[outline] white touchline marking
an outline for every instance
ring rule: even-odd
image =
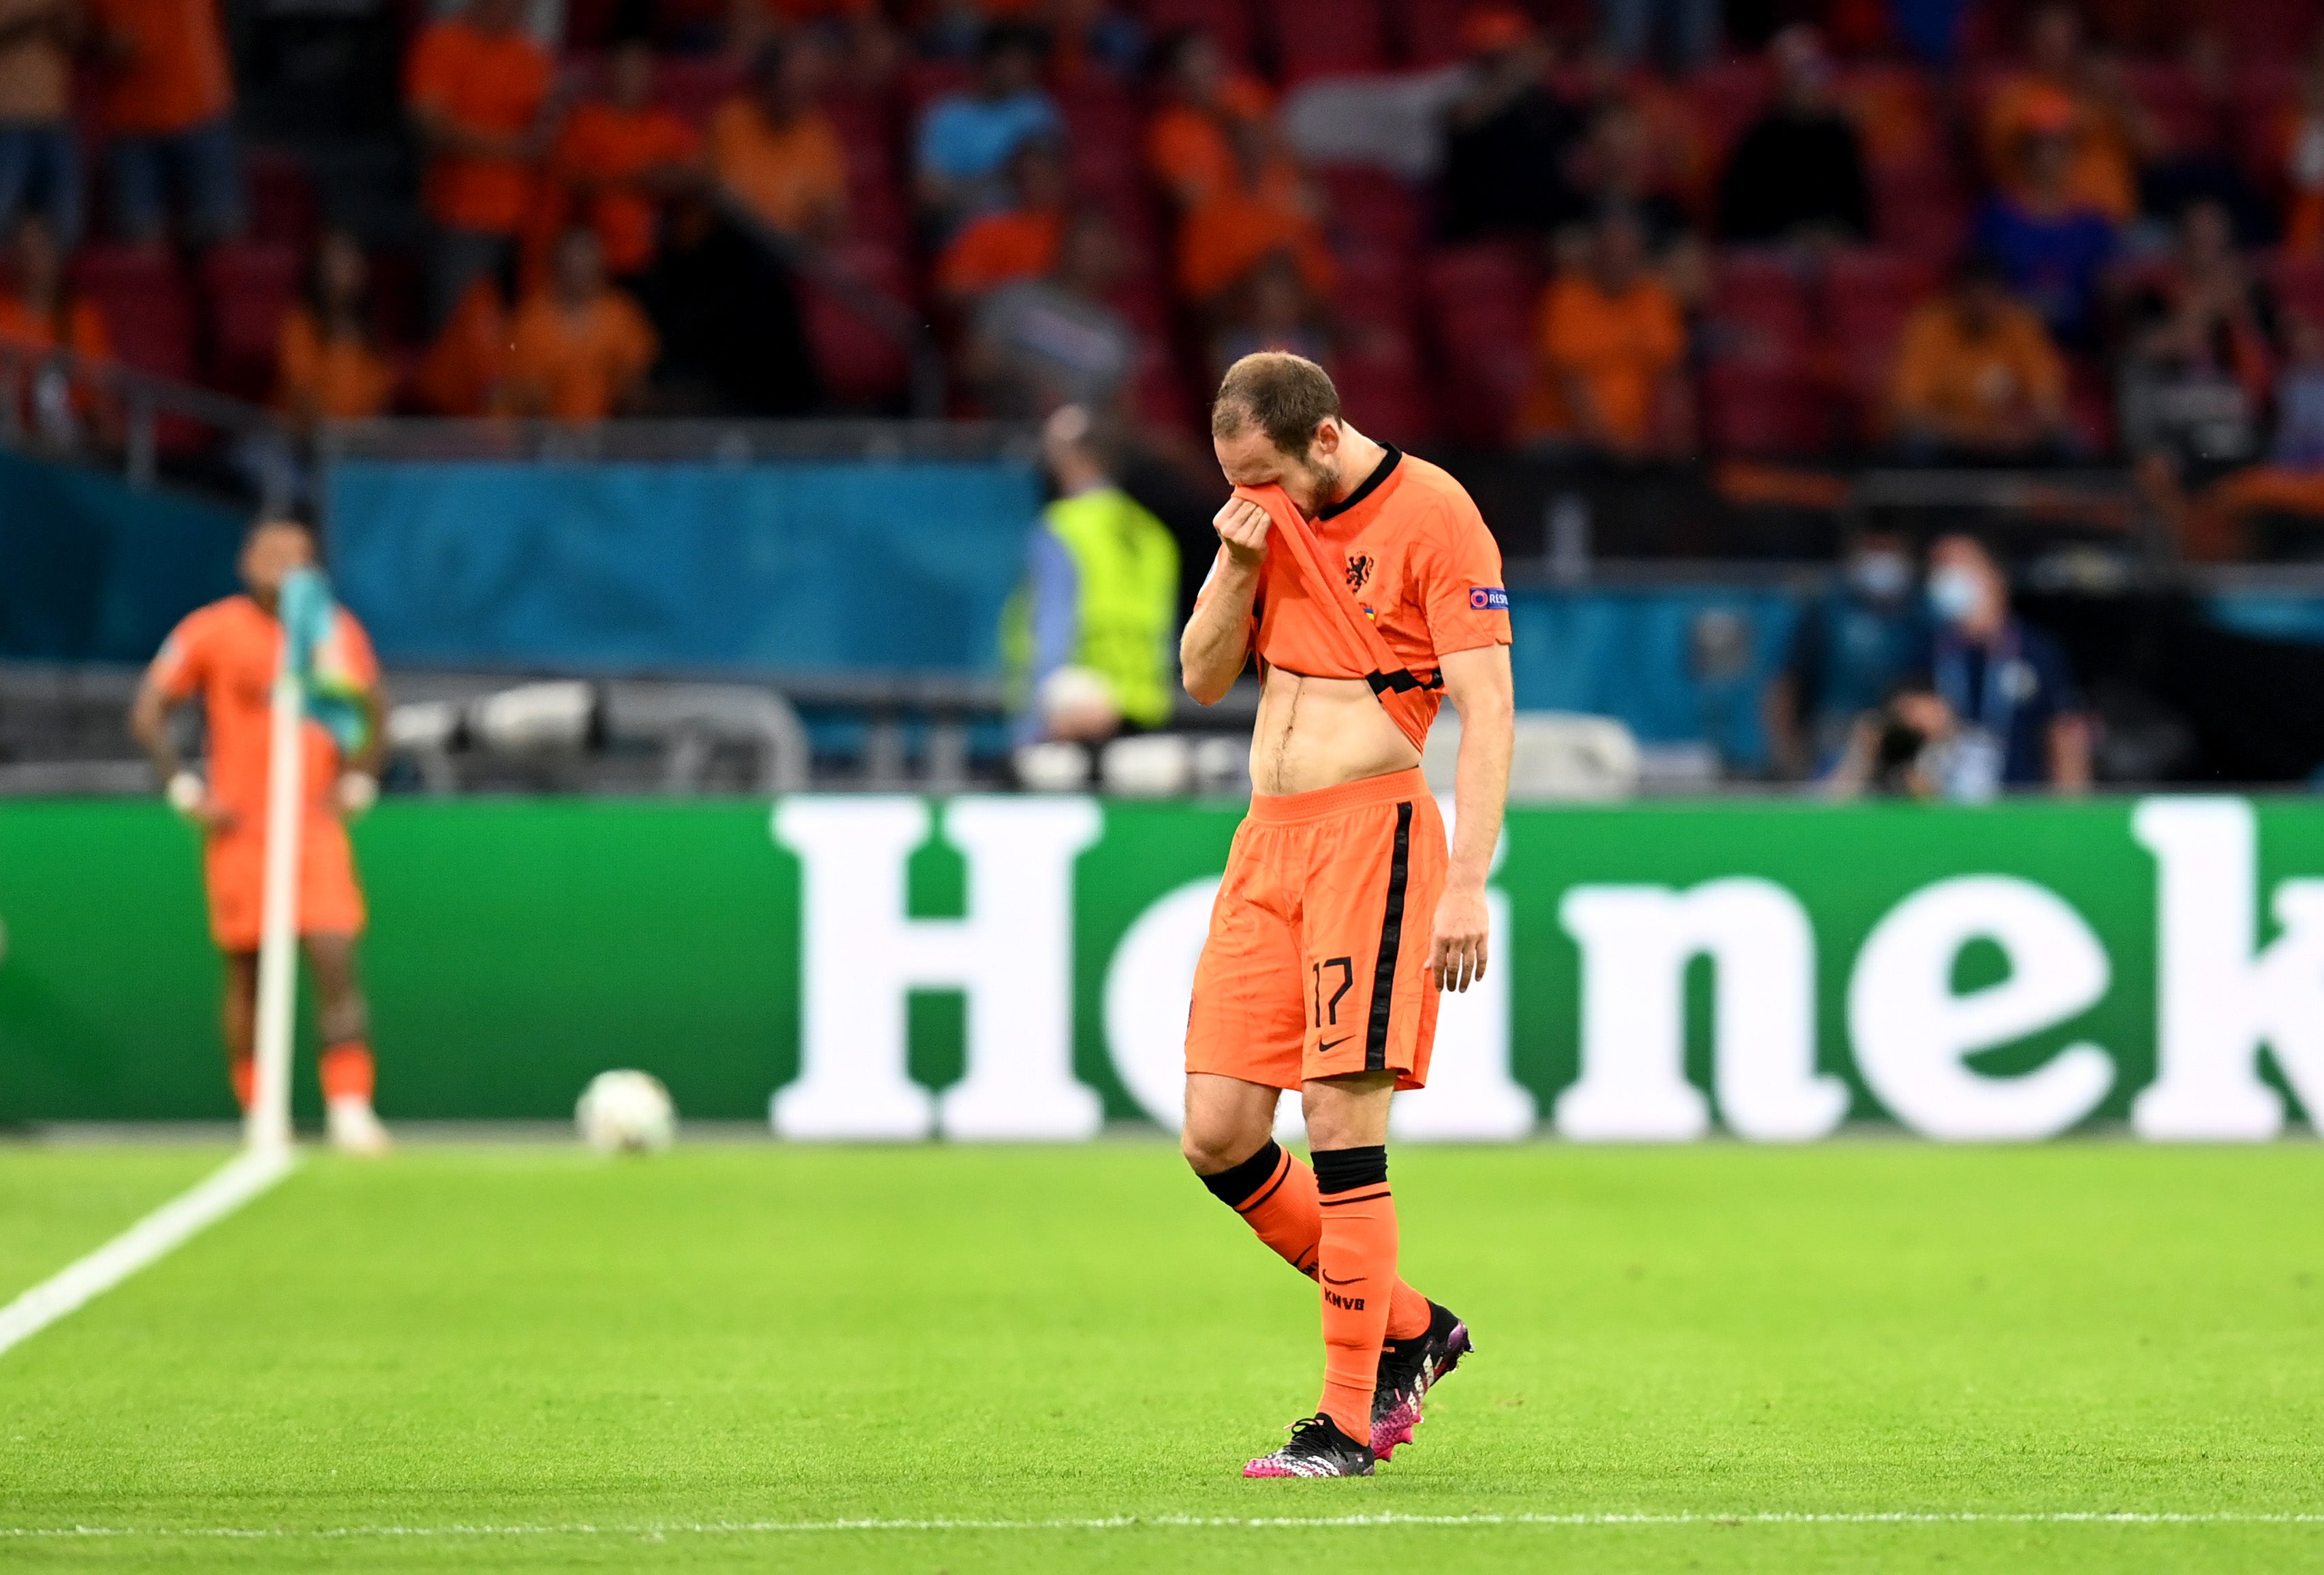
[[[1166,1515],[1043,1519],[863,1519],[603,1524],[595,1524],[409,1526],[387,1524],[327,1528],[267,1528],[0,1527],[0,1538],[304,1540],[705,1535],[708,1536],[877,1532],[1010,1532],[1157,1529],[1250,1529],[1415,1526],[1635,1527],[1946,1524],[2323,1525],[2324,1513],[2080,1511],[2036,1512],[1957,1512],[1533,1513],[1443,1515],[1387,1513],[1323,1516],[1240,1517]]]
[[[293,1151],[246,1151],[189,1191],[145,1216],[114,1239],[0,1307],[0,1353],[5,1352],[161,1257],[198,1231],[259,1195],[289,1173],[296,1162]]]

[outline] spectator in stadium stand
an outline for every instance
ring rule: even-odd
[[[1214,382],[1222,379],[1227,369],[1248,355],[1267,352],[1289,353],[1330,368],[1332,340],[1319,320],[1322,316],[1291,254],[1278,251],[1257,263],[1228,294],[1222,323],[1212,342],[1211,368]]]
[[[588,423],[639,410],[647,377],[659,351],[656,335],[637,303],[607,281],[597,238],[588,228],[574,228],[560,238],[555,252],[550,281],[530,297],[517,313],[501,405],[503,414]]]
[[[1916,463],[2007,463],[2052,456],[2062,449],[2067,433],[2066,365],[2039,318],[2010,295],[2003,272],[1994,259],[1974,254],[1960,264],[1945,292],[1915,309],[1901,334],[1890,386],[1889,431],[1903,457]]]
[[[1625,465],[1683,456],[1692,449],[1683,370],[1687,334],[1678,299],[1649,267],[1643,226],[1618,207],[1605,214],[1592,226],[1585,264],[1561,271],[1544,291],[1538,313],[1536,387],[1519,419],[1519,436],[1528,446],[1553,457],[1608,461]]]
[[[701,139],[686,121],[652,102],[655,64],[651,48],[641,40],[617,42],[606,58],[603,94],[583,99],[565,120],[549,158],[549,179],[532,226],[538,263],[527,272],[537,277],[553,238],[574,223],[587,224],[597,235],[608,272],[617,280],[632,280],[649,270],[659,245],[663,207],[669,198],[698,186],[703,178]]]
[[[60,244],[69,250],[78,244],[83,217],[79,140],[72,117],[72,60],[86,31],[79,0],[0,0],[0,232],[5,232],[20,211],[42,211]]]
[[[1444,157],[1438,194],[1439,227],[1447,241],[1462,242],[1499,235],[1546,235],[1579,216],[1582,203],[1566,169],[1585,128],[1577,109],[1550,89],[1545,78],[1554,60],[1546,38],[1526,14],[1512,5],[1492,5],[1473,7],[1462,21],[1461,40],[1468,57],[1462,90],[1446,112]]]
[[[2097,210],[2116,224],[2126,223],[2137,213],[2141,161],[2161,151],[2159,133],[2126,86],[2118,62],[2096,57],[2087,48],[2080,15],[2070,5],[2047,4],[2035,10],[2028,23],[2024,61],[1992,94],[1984,111],[1980,134],[1985,159],[1996,186],[2030,200],[2034,178],[2022,155],[2028,136],[2062,136],[2066,142],[2061,194],[2074,207]]]
[[[2017,188],[1991,197],[1975,223],[1973,246],[1999,262],[2013,290],[2034,309],[2056,341],[2070,350],[2089,350],[2096,345],[2100,289],[2117,250],[2117,229],[2107,214],[2079,198],[2067,180],[2072,156],[2071,134],[2061,106],[2049,119],[2032,119],[2019,139],[2020,164],[2024,175]]]
[[[1645,61],[1652,47],[1659,41],[1664,62],[1674,74],[1683,74],[1708,62],[1720,42],[1721,9],[1718,0],[1598,0],[1602,36],[1608,54],[1627,69]]]
[[[1097,741],[1128,729],[1145,732],[1168,724],[1178,684],[1176,654],[1179,556],[1169,529],[1114,482],[1102,443],[1087,411],[1070,404],[1054,411],[1042,427],[1042,455],[1057,497],[1044,511],[1030,539],[1025,585],[1006,612],[1003,640],[1013,689],[1018,695],[1015,742]]]
[[[1072,84],[1096,71],[1124,78],[1137,70],[1145,51],[1145,36],[1138,22],[1104,0],[941,0],[917,34],[921,52],[938,58],[972,58],[987,27],[997,21],[1033,25],[1043,30],[1049,51],[1048,74],[1058,84]]]
[[[420,405],[428,412],[445,417],[473,418],[488,414],[495,404],[506,373],[510,337],[510,313],[497,279],[485,275],[474,281],[428,347],[413,378],[413,389]]]
[[[286,313],[279,333],[274,405],[300,430],[309,430],[322,421],[370,419],[385,413],[395,393],[396,374],[375,342],[372,319],[368,261],[358,242],[343,231],[326,232],[310,258],[301,298]]]
[[[2228,561],[2250,556],[2249,522],[2255,516],[2289,516],[2313,522],[2324,520],[2324,329],[2294,313],[2284,319],[2287,351],[2274,392],[2275,429],[2264,461],[2230,473],[2190,497],[2175,472],[2142,465],[2139,477],[2176,530],[2183,556],[2197,561]]]
[[[1135,330],[1106,300],[1124,262],[1120,241],[1102,214],[1082,210],[1068,224],[1055,269],[1047,278],[1006,285],[989,295],[975,313],[966,354],[970,376],[988,415],[1020,419],[1042,417],[1063,405],[1076,405],[1106,421],[1120,409],[1140,348]]]
[[[2166,463],[2184,484],[2203,485],[2260,455],[2266,408],[2275,382],[2282,325],[2273,294],[2245,263],[2236,246],[2232,216],[2221,203],[2203,199],[2188,206],[2170,262],[2126,300],[2117,411],[2121,445],[2129,456]]]
[[[2301,73],[2297,101],[2279,115],[2273,136],[2274,157],[2288,199],[2282,218],[2282,237],[2285,252],[2301,258],[2324,257],[2324,33],[2320,36]]]
[[[1291,256],[1309,293],[1320,299],[1330,296],[1337,275],[1320,221],[1320,202],[1282,148],[1271,124],[1262,121],[1236,120],[1226,128],[1235,168],[1227,184],[1215,188],[1183,216],[1178,234],[1176,281],[1183,298],[1199,307],[1216,308],[1222,297],[1261,261],[1281,253]]]
[[[1247,123],[1265,124],[1272,113],[1272,100],[1263,83],[1231,69],[1224,54],[1211,33],[1187,28],[1167,36],[1156,51],[1162,68],[1157,95],[1165,101],[1148,125],[1146,149],[1148,170],[1181,213],[1194,208],[1237,180],[1236,153],[1229,134],[1233,127]]]
[[[974,78],[968,89],[941,96],[924,111],[916,143],[916,172],[921,207],[937,235],[948,235],[961,221],[1006,202],[1001,175],[1010,154],[1025,141],[1038,136],[1063,141],[1066,127],[1055,104],[1038,84],[1047,43],[1042,30],[1019,22],[991,23],[979,38]]]
[[[246,215],[241,168],[232,122],[235,84],[215,0],[89,0],[100,119],[106,132],[112,226],[115,238],[132,244],[158,243],[167,230],[171,190],[178,198],[181,236],[195,245],[208,245],[240,234]]]
[[[1956,533],[1941,539],[1930,548],[1927,596],[1937,624],[1914,685],[1941,702],[1938,778],[1946,796],[1969,802],[1987,799],[2002,788],[2046,786],[2066,792],[2085,792],[2092,783],[2091,729],[2073,672],[2052,637],[2014,614],[2006,579],[1990,550],[1974,537]]]
[[[1856,127],[1833,102],[1831,63],[1813,28],[1787,27],[1775,38],[1768,51],[1779,82],[1776,104],[1744,133],[1729,161],[1720,181],[1717,229],[1720,239],[1731,242],[1865,242],[1872,232],[1869,190],[1863,152]]]
[[[547,51],[522,31],[526,0],[470,0],[462,14],[427,26],[418,37],[406,66],[405,95],[427,158],[422,201],[434,227],[431,241],[431,309],[438,325],[447,320],[479,276],[512,274],[521,232],[534,203],[540,166],[554,132],[558,106],[551,93],[555,68]]]
[[[845,228],[847,191],[844,152],[838,133],[818,105],[829,79],[829,59],[816,43],[803,41],[768,44],[752,63],[748,94],[723,102],[711,117],[708,140],[710,167],[715,184],[759,221],[785,235],[821,244],[837,239]]]
[[[899,52],[899,41],[878,0],[731,0],[724,44],[729,60],[746,64],[756,60],[769,42],[788,41],[816,47],[838,63],[851,84],[877,91],[892,77]]]
[[[1563,227],[1553,239],[1555,265],[1561,272],[1588,269],[1596,220],[1613,212],[1626,215],[1640,226],[1648,257],[1683,309],[1699,308],[1709,293],[1709,258],[1689,207],[1674,185],[1667,160],[1658,151],[1647,113],[1635,103],[1620,98],[1605,101],[1592,120],[1574,164],[1584,201],[1582,222]]]
[[[1879,708],[1923,653],[1931,632],[1911,544],[1900,531],[1867,527],[1849,540],[1838,576],[1807,608],[1794,630],[1784,669],[1768,684],[1762,707],[1772,758],[1781,778],[1798,781],[1823,775],[1837,766],[1860,718]]]
[[[19,216],[10,238],[14,288],[0,292],[0,349],[37,355],[60,348],[88,361],[110,361],[113,352],[106,324],[97,305],[71,290],[61,248],[49,225],[38,216]],[[23,398],[14,419],[52,446],[69,447],[79,440],[88,416],[106,417],[111,408],[60,370],[43,370],[26,382],[20,379],[9,355],[0,355],[0,368],[11,398]]]
[[[936,263],[936,281],[939,294],[954,309],[964,309],[995,288],[1016,281],[1044,276],[1053,269],[1067,217],[1069,191],[1062,150],[1047,138],[1025,141],[1011,156],[1008,167],[1011,205],[971,221],[947,244]]]

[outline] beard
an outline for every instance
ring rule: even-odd
[[[1336,457],[1312,457],[1305,462],[1311,481],[1312,493],[1305,502],[1304,513],[1312,520],[1338,495],[1342,469]]]

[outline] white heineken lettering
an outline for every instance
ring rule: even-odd
[[[1098,1096],[1072,1077],[1071,979],[1074,858],[1100,836],[1100,812],[1087,799],[962,797],[946,806],[943,831],[968,866],[966,917],[913,920],[906,913],[906,861],[930,833],[930,807],[918,797],[788,798],[774,812],[774,837],[802,860],[802,1075],[772,1100],[772,1125],[786,1138],[911,1138],[936,1130],[957,1139],[1071,1139],[1093,1136],[1102,1121]],[[937,1101],[907,1074],[906,994],[914,988],[958,988],[967,995],[966,1075]]]
[[[2241,798],[2150,798],[2134,812],[2134,834],[2157,861],[2157,1079],[2133,1101],[2132,1124],[2142,1138],[2174,1140],[2259,1140],[2277,1136],[2286,1119],[2282,1098],[2259,1076],[2259,1051],[2266,1046],[2313,1124],[2324,1104],[2324,880],[2292,880],[2277,886],[2271,907],[2282,933],[2262,951],[2257,944],[2257,833],[2253,807]]]
[[[1509,898],[1494,888],[1487,893],[1489,927],[1487,975],[1464,992],[1441,994],[1434,1045],[1425,1088],[1397,1095],[1391,1105],[1390,1133],[1397,1140],[1507,1141],[1531,1136],[1539,1118],[1535,1096],[1511,1076],[1511,993],[1516,970]],[[1458,818],[1451,795],[1438,796],[1439,807],[1450,835]],[[1507,856],[1508,834],[1504,828],[1489,873],[1498,874]]]
[[[1553,1119],[1561,1134],[1576,1139],[1679,1141],[1701,1137],[1710,1127],[1709,1101],[1684,1077],[1684,973],[1692,957],[1708,954],[1714,962],[1713,1082],[1722,1121],[1746,1138],[1802,1141],[1826,1135],[1844,1118],[1849,1096],[1841,1081],[1815,1073],[1814,946],[1807,914],[1791,892],[1765,880],[1738,877],[1712,880],[1683,892],[1658,886],[1579,886],[1560,903],[1561,922],[1582,949],[1581,1078],[1557,1100]]]
[[[1849,989],[1848,1017],[1856,1065],[1876,1095],[1903,1123],[1929,1137],[1961,1140],[2032,1139],[2054,1135],[2086,1117],[2113,1085],[2116,1064],[2099,1046],[2076,1043],[2025,1074],[2006,1078],[1983,1076],[1965,1064],[1971,1054],[2015,1042],[2087,1009],[2104,996],[2111,972],[2106,952],[2087,924],[2065,901],[2040,885],[2009,877],[1979,874],[1940,881],[1907,897],[1878,923],[1860,950]],[[1962,947],[1980,937],[1997,944],[2009,959],[2010,975],[1993,985],[1961,995],[1952,990],[1953,968]]]
[[[1147,1115],[1174,1134],[1183,1126],[1186,1031],[1192,988],[1221,879],[1213,876],[1182,884],[1147,907],[1125,932],[1108,967],[1102,1007],[1110,1059],[1123,1084]]]

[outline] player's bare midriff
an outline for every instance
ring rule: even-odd
[[[1420,753],[1389,717],[1365,680],[1307,676],[1271,667],[1266,670],[1252,744],[1250,771],[1255,793],[1270,796],[1304,792],[1409,769],[1420,763]]]

